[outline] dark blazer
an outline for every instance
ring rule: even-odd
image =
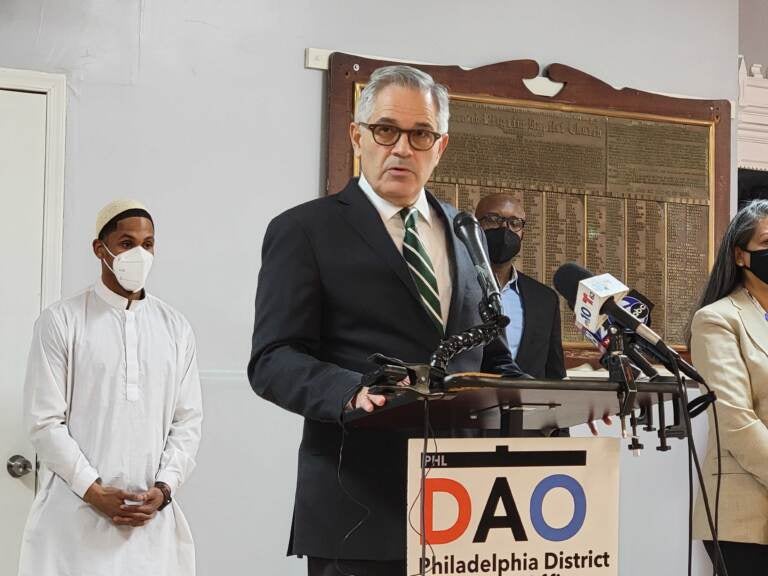
[[[306,418],[299,452],[298,477],[289,553],[327,558],[393,560],[405,558],[406,499],[405,488],[407,431],[344,429],[339,424],[344,405],[359,388],[362,374],[375,368],[366,358],[375,351],[409,362],[428,362],[441,337],[424,309],[405,262],[388,233],[377,211],[353,179],[341,193],[311,201],[284,212],[269,224],[263,243],[262,262],[255,304],[255,321],[248,375],[252,387],[258,395]],[[453,286],[452,297],[446,331],[449,336],[481,322],[477,307],[481,294],[466,250],[453,233],[451,223],[456,210],[428,195],[428,199],[445,226]],[[463,353],[448,365],[449,372],[480,370],[521,375],[504,342],[499,340],[484,348]],[[360,527],[346,535],[362,520]]]
[[[558,296],[553,289],[518,271],[518,285],[524,313],[524,326],[516,360],[522,370],[536,379],[563,379],[566,375],[561,337],[561,319]]]

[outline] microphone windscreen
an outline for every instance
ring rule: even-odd
[[[566,300],[572,311],[574,309],[579,283],[584,280],[593,276],[591,272],[574,262],[568,262],[559,267],[553,276],[553,284],[558,293]]]
[[[461,211],[454,218],[453,222],[454,232],[458,235],[460,230],[468,226],[474,225],[479,226],[479,224],[476,219],[471,213],[465,211]]]
[[[654,307],[654,303],[644,295],[633,288],[622,300],[619,304],[640,321],[648,327],[652,327],[652,311]]]

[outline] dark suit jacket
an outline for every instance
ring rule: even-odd
[[[566,375],[561,337],[561,320],[558,295],[551,288],[518,271],[518,285],[524,313],[524,326],[516,360],[522,370],[537,379],[563,379]]]
[[[255,305],[255,322],[248,374],[253,390],[264,398],[305,417],[303,437],[299,450],[298,477],[289,554],[368,560],[398,560],[405,556],[406,495],[405,487],[407,431],[344,429],[338,424],[345,404],[359,388],[362,374],[375,368],[366,358],[375,351],[409,362],[428,362],[441,337],[424,309],[402,255],[398,251],[376,210],[353,179],[341,193],[302,204],[281,214],[270,223],[263,242],[262,261]],[[446,331],[449,336],[481,322],[477,307],[482,294],[466,250],[453,233],[451,223],[456,210],[428,194],[429,202],[441,218],[446,231],[453,285],[452,298]],[[484,348],[463,353],[448,365],[449,372],[479,370],[521,375],[504,342],[499,340]],[[361,520],[363,524],[346,538],[347,533]]]

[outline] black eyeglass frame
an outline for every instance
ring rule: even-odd
[[[370,131],[373,138],[376,143],[382,146],[391,147],[395,146],[399,141],[403,133],[407,134],[409,144],[414,150],[421,151],[428,151],[432,149],[437,141],[443,136],[443,134],[424,128],[403,129],[391,124],[357,122],[358,125],[366,128]],[[383,143],[378,140],[376,136],[376,129],[380,127],[385,127],[397,131],[397,135],[394,141],[390,143]],[[433,138],[432,144],[426,148],[422,148],[415,145],[412,139],[412,132],[424,132],[430,134]]]
[[[504,226],[514,232],[519,232],[523,230],[527,220],[513,216],[509,217],[505,217],[498,214],[487,214],[478,219],[481,224],[486,223],[492,225],[496,228],[500,228]]]

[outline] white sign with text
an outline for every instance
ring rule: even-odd
[[[604,438],[494,438],[489,439],[431,439],[425,460],[427,468],[423,494],[425,546],[421,546],[422,511],[421,467],[423,439],[409,440],[407,546],[408,574],[503,576],[618,576],[619,439]]]

